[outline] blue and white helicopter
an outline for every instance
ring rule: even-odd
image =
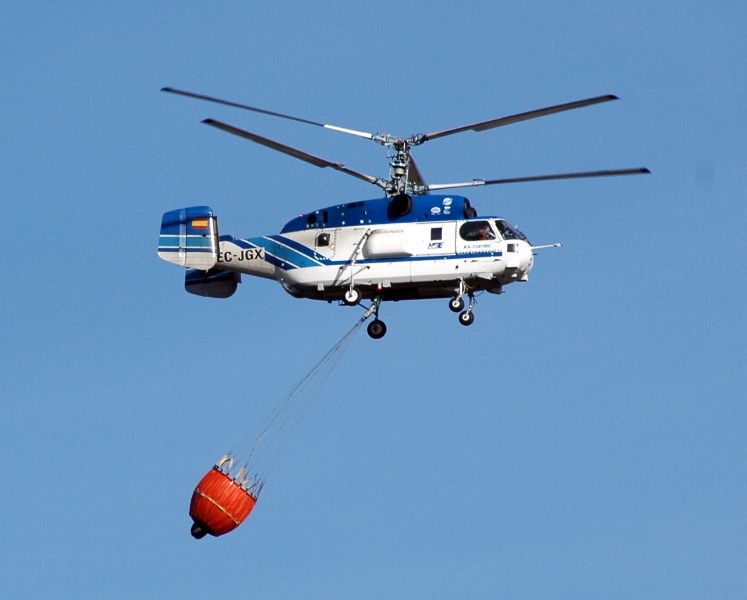
[[[347,202],[314,210],[289,221],[277,235],[242,238],[219,234],[217,216],[209,206],[195,206],[165,212],[161,225],[158,254],[161,259],[186,268],[185,289],[192,294],[224,299],[234,294],[243,274],[276,280],[294,297],[320,300],[353,306],[369,300],[363,319],[375,316],[366,329],[374,340],[385,336],[386,326],[379,316],[381,301],[449,298],[448,305],[464,326],[473,324],[476,292],[500,294],[508,283],[527,281],[537,249],[560,246],[556,243],[534,247],[523,233],[499,216],[479,216],[467,198],[457,195],[432,194],[441,190],[499,184],[649,173],[643,168],[567,173],[503,179],[477,179],[461,183],[426,184],[410,154],[411,148],[425,142],[470,130],[478,132],[530,119],[618,99],[608,94],[445,130],[403,137],[370,133],[322,123],[196,93],[167,87],[162,91],[295,121],[371,140],[388,148],[389,179],[377,178],[214,119],[207,119],[202,122],[322,168],[329,167],[382,188],[386,196],[368,200]]]

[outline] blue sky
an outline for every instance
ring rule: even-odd
[[[0,581],[6,597],[314,598],[738,598],[747,596],[747,537],[744,232],[746,179],[744,3],[550,2],[383,3],[48,3],[6,3],[0,22],[1,188],[8,236],[0,345],[3,546]],[[188,501],[196,481],[235,440],[258,429],[265,414],[356,320],[355,309],[293,299],[273,282],[247,279],[227,302],[186,295],[181,271],[156,258],[157,229],[164,210],[207,203],[219,214],[222,232],[245,236],[273,233],[298,213],[339,202],[377,197],[376,188],[327,169],[319,169],[203,126],[200,119],[215,117],[371,174],[387,175],[383,149],[353,137],[158,93],[167,84],[343,126],[402,135],[432,131],[606,93],[622,100],[476,134],[469,132],[434,141],[413,152],[420,169],[431,183],[647,165],[652,176],[500,186],[465,191],[481,213],[498,214],[521,227],[535,244],[562,241],[564,248],[542,252],[527,284],[509,286],[506,295],[481,297],[474,326],[461,328],[443,300],[384,305],[389,334],[377,343],[359,334],[298,428],[247,523],[229,536],[197,542],[189,536]]]

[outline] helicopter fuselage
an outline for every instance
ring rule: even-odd
[[[162,227],[159,255],[166,260],[194,268],[189,253],[203,262],[200,268],[187,273],[187,291],[201,295],[225,297],[234,293],[238,279],[228,274],[243,274],[277,280],[294,297],[346,302],[346,294],[355,289],[358,298],[389,300],[453,297],[484,290],[500,294],[504,285],[517,281],[526,281],[533,264],[532,247],[522,233],[499,217],[478,217],[466,198],[453,195],[444,196],[426,195],[404,198],[381,198],[332,206],[301,215],[287,223],[279,235],[241,238],[217,235],[217,221],[208,207],[194,207],[197,212],[183,218],[192,222],[211,224],[203,233],[191,233],[193,246],[189,246],[188,223],[182,226],[182,232]],[[174,210],[164,216],[164,221],[174,222]],[[211,242],[211,236],[217,237],[217,245]]]

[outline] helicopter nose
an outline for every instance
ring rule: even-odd
[[[520,249],[520,269],[524,274],[525,277],[530,272],[533,267],[533,263],[534,255],[532,249],[530,245],[526,243],[522,243]]]
[[[514,265],[514,277],[519,281],[528,281],[528,274],[533,267],[533,261],[534,257],[532,249],[530,245],[523,241],[517,244],[512,248],[508,248],[514,252],[515,252]]]
[[[533,266],[533,252],[531,247],[527,242],[518,240],[512,241],[506,244],[506,261],[505,266],[510,277],[514,280],[527,281],[529,272]]]

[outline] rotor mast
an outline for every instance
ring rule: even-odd
[[[410,164],[410,159],[407,140],[399,139],[391,143],[393,150],[390,155],[391,160],[390,162],[389,189],[386,190],[388,195],[394,195],[412,193],[408,175]]]

